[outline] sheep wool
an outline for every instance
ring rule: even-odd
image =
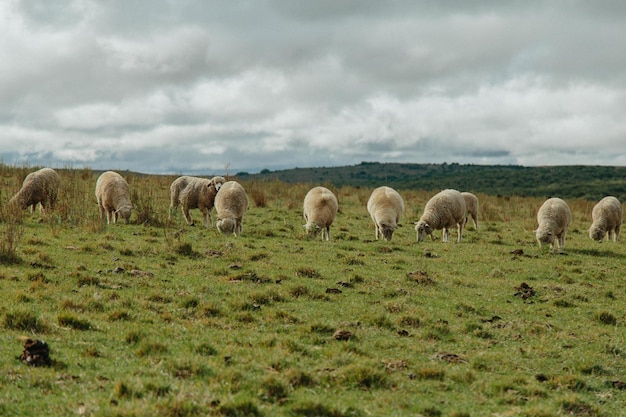
[[[382,186],[375,189],[371,194],[367,204],[367,209],[374,223],[376,240],[380,237],[387,241],[391,241],[394,231],[399,225],[400,218],[405,210],[404,202],[400,194],[392,188],[386,186]]]
[[[44,168],[28,174],[24,180],[21,189],[13,196],[9,202],[10,205],[17,205],[22,211],[28,207],[34,212],[37,204],[40,204],[40,211],[45,212],[47,208],[54,210],[58,197],[59,192],[60,180],[56,171],[50,168]]]
[[[130,196],[130,190],[127,181],[118,173],[112,171],[108,171],[101,174],[97,180],[96,184],[95,193],[99,208],[101,220],[106,214],[107,224],[113,223],[117,223],[118,217],[123,218],[128,223],[131,215],[132,207]]]
[[[419,221],[415,223],[415,229],[417,233],[417,241],[422,242],[428,234],[433,238],[432,233],[436,230],[443,229],[443,242],[448,242],[450,232],[448,230],[456,224],[458,232],[457,242],[461,242],[466,216],[466,209],[465,200],[459,191],[452,189],[446,189],[433,196],[427,203],[421,216]]]
[[[176,209],[180,206],[187,224],[193,226],[194,224],[189,212],[192,209],[199,209],[203,216],[203,224],[208,227],[210,219],[210,212],[214,205],[215,198],[221,186],[226,182],[223,177],[217,176],[209,179],[187,176],[181,176],[172,182],[170,189],[170,203],[169,218],[171,219],[172,211]]]
[[[465,200],[466,207],[466,211],[465,226],[466,226],[471,215],[473,222],[475,230],[477,230],[477,225],[478,219],[477,221],[479,201],[476,195],[469,192],[463,192],[461,193]]]
[[[623,218],[623,208],[621,203],[616,197],[608,196],[600,200],[592,209],[592,224],[589,230],[589,234],[590,238],[601,243],[608,232],[608,239],[616,242],[619,236]]]
[[[565,201],[559,198],[554,197],[546,200],[539,209],[537,215],[538,228],[536,230],[536,238],[540,247],[544,243],[548,243],[552,249],[556,243],[557,249],[563,249],[565,245],[565,238],[572,219],[571,210]]]
[[[237,236],[241,235],[243,228],[243,217],[248,207],[248,197],[242,185],[234,181],[226,181],[220,188],[215,197],[215,207],[217,214],[217,220],[216,225],[219,232],[225,235],[233,235]]]
[[[322,186],[318,186],[313,188],[306,194],[303,205],[304,218],[306,222],[305,228],[308,235],[315,237],[321,232],[322,240],[330,240],[330,228],[338,212],[338,201],[336,196],[328,189]]]

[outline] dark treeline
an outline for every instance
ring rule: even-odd
[[[455,188],[460,190],[491,195],[544,197],[557,196],[564,198],[580,198],[590,200],[598,200],[607,195],[613,195],[622,201],[626,201],[626,167],[598,166],[552,166],[530,167],[511,165],[433,164],[387,163],[363,162],[359,165],[336,167],[299,168],[276,171],[264,170],[257,174],[237,173],[238,177],[259,180],[277,179],[289,183],[329,183],[337,186],[372,187],[382,185],[386,185],[399,189],[437,190],[445,188]]]

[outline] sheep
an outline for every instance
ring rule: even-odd
[[[225,235],[229,235],[233,234],[236,236],[241,235],[243,229],[242,224],[243,216],[248,207],[248,197],[242,185],[234,181],[226,181],[220,188],[215,197],[215,207],[217,214],[217,220],[216,225],[219,232]]]
[[[421,216],[419,221],[415,223],[415,229],[417,232],[417,242],[423,242],[427,234],[432,237],[433,230],[443,229],[443,242],[448,242],[449,238],[449,229],[456,224],[458,229],[458,235],[457,242],[461,242],[466,216],[466,209],[465,200],[459,191],[451,189],[446,189],[433,196],[427,203]]]
[[[338,211],[338,201],[336,196],[328,189],[322,186],[318,186],[311,189],[305,196],[303,206],[304,218],[306,222],[305,227],[307,235],[315,237],[322,231],[322,240],[330,241],[330,228],[335,218]]]
[[[466,226],[470,216],[472,217],[473,222],[475,230],[477,230],[477,218],[479,202],[477,196],[469,192],[463,192],[461,193],[465,200],[466,207],[466,211],[465,226]]]
[[[375,189],[371,194],[367,204],[367,209],[374,223],[376,240],[381,236],[387,241],[391,241],[394,231],[399,225],[400,218],[404,211],[405,207],[404,202],[400,194],[392,188],[386,186],[382,186]]]
[[[171,202],[169,212],[169,218],[171,219],[172,211],[181,206],[181,210],[188,225],[193,226],[194,223],[189,213],[190,210],[197,208],[202,212],[204,225],[208,227],[210,218],[210,210],[213,208],[216,195],[220,188],[226,181],[223,177],[217,176],[209,179],[187,176],[181,176],[172,182],[170,189],[170,196]]]
[[[607,196],[600,200],[592,209],[592,224],[589,230],[589,237],[601,243],[608,231],[608,240],[618,241],[619,235],[623,217],[623,209],[622,205],[618,199],[612,196]]]
[[[100,211],[100,218],[103,219],[106,212],[107,225],[112,222],[117,224],[118,216],[120,216],[128,223],[131,215],[132,206],[130,198],[130,192],[128,182],[119,174],[112,171],[106,171],[99,176],[96,183],[95,193]]]
[[[537,215],[538,228],[536,230],[536,239],[541,247],[541,243],[549,243],[552,249],[555,243],[559,249],[564,249],[566,234],[572,218],[571,210],[565,201],[559,198],[554,197],[546,200],[539,209]]]
[[[59,177],[55,170],[48,168],[43,168],[39,170],[28,174],[24,180],[21,189],[9,200],[9,205],[14,205],[23,210],[29,207],[33,213],[37,204],[40,203],[40,212],[45,212],[47,208],[54,210],[58,196],[60,181]]]

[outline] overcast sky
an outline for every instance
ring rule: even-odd
[[[0,9],[0,163],[18,165],[130,170],[149,173],[215,173],[358,164],[363,161],[433,163],[548,165],[577,164],[626,165],[626,1],[571,0],[391,1],[373,0],[106,0],[1,0]]]

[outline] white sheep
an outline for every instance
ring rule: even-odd
[[[608,239],[615,242],[619,237],[623,216],[623,209],[622,205],[618,199],[612,196],[607,196],[602,199],[593,207],[592,214],[592,224],[589,230],[589,237],[601,243],[608,231]]]
[[[475,230],[477,230],[477,219],[479,203],[477,196],[471,193],[467,192],[461,192],[465,200],[466,207],[466,211],[465,226],[466,226],[470,216],[472,217],[473,222]]]
[[[241,235],[243,228],[243,216],[248,207],[248,197],[242,185],[234,181],[228,181],[223,184],[218,191],[214,201],[217,214],[217,220],[216,225],[219,232],[225,235],[229,235],[233,234],[236,236]]]
[[[405,207],[404,202],[400,194],[392,188],[386,186],[382,186],[375,189],[371,194],[367,204],[367,209],[374,223],[376,240],[381,236],[387,241],[391,240],[395,230],[399,225],[400,218],[404,211]]]
[[[307,234],[316,237],[321,230],[322,233],[322,240],[330,240],[330,228],[335,218],[338,211],[338,201],[336,196],[328,189],[322,186],[318,186],[313,188],[306,194],[303,205],[304,218],[306,222],[305,227]]]
[[[122,217],[128,223],[131,215],[132,207],[130,196],[130,190],[127,181],[118,173],[112,171],[108,171],[101,174],[97,180],[95,191],[100,213],[100,218],[103,219],[106,213],[107,224],[113,223],[117,223],[118,217]]]
[[[210,212],[214,205],[216,195],[220,188],[226,181],[223,177],[217,176],[209,179],[187,176],[181,176],[172,182],[170,189],[170,194],[171,202],[169,212],[170,220],[172,213],[179,205],[187,223],[193,227],[194,223],[189,212],[192,209],[199,209],[203,215],[203,222],[205,226],[209,226]]]
[[[552,249],[555,243],[559,249],[564,249],[566,234],[572,218],[571,210],[565,201],[559,198],[554,197],[546,200],[539,209],[537,215],[538,228],[536,230],[536,238],[540,247],[542,243],[549,243]]]
[[[448,242],[449,238],[449,230],[452,226],[457,225],[458,233],[457,242],[461,242],[466,216],[466,211],[465,200],[459,191],[451,189],[446,189],[433,196],[427,203],[421,216],[419,221],[415,223],[415,229],[417,232],[417,242],[423,242],[427,234],[432,236],[434,230],[443,229],[443,242]]]
[[[48,206],[52,211],[55,207],[59,191],[60,180],[56,171],[50,168],[43,168],[39,170],[28,174],[24,180],[21,189],[9,200],[9,205],[17,205],[22,211],[28,207],[34,212],[37,204],[40,204],[40,211],[45,212]]]

